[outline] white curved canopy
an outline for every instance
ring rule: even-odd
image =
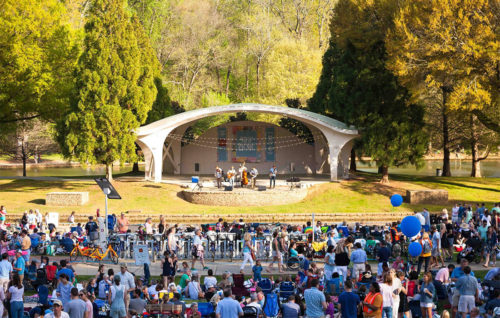
[[[136,132],[138,140],[137,141],[144,153],[146,164],[146,178],[150,175],[152,166],[154,167],[154,178],[155,182],[160,182],[162,177],[163,153],[163,145],[167,136],[175,129],[181,126],[203,118],[225,113],[250,112],[267,113],[290,117],[314,127],[321,131],[328,141],[328,145],[330,156],[330,166],[331,180],[338,180],[338,160],[340,152],[350,151],[351,145],[350,141],[358,136],[358,132],[353,126],[349,127],[345,124],[329,117],[308,111],[299,109],[280,106],[274,106],[251,103],[242,103],[196,109],[171,116],[141,127]],[[346,177],[344,173],[339,177]]]

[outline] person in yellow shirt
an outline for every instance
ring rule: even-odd
[[[420,243],[422,247],[422,252],[419,258],[418,262],[417,273],[420,274],[421,268],[423,263],[425,263],[424,268],[424,272],[427,272],[429,268],[430,259],[431,259],[432,246],[432,242],[429,237],[429,234],[426,232],[424,232],[419,242],[421,242]]]

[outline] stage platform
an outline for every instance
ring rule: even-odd
[[[296,175],[292,176],[300,179],[300,185],[304,187],[308,187],[319,184],[327,183],[331,182],[329,175]],[[161,183],[173,184],[178,185],[182,187],[190,187],[192,184],[191,179],[192,175],[163,175]],[[213,175],[199,175],[200,181],[208,188],[215,188],[215,182],[216,180]],[[280,175],[276,181],[276,187],[286,187],[290,185],[286,180],[291,178],[291,175]],[[264,186],[269,187],[269,178],[263,176],[257,178],[256,186]]]

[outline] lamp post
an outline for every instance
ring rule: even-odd
[[[103,188],[103,190],[105,196],[105,236],[107,239],[108,235],[108,196],[111,192],[111,190],[107,187]]]

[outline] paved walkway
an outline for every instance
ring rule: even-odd
[[[227,271],[233,273],[239,273],[242,260],[239,259],[232,262],[227,261],[217,260],[214,262],[206,262],[206,265],[214,271],[214,275],[223,275],[221,274]],[[71,264],[75,269],[78,275],[94,275],[97,273],[98,263],[86,262],[76,262]],[[136,266],[133,260],[127,259],[122,262],[127,264],[128,270],[136,275],[140,276],[144,276],[143,266]],[[150,271],[152,276],[159,276],[161,273],[161,262],[159,261],[150,264]],[[493,267],[485,268],[480,264],[473,263],[471,267],[473,271],[493,269]],[[195,267],[201,275],[206,275],[208,271],[204,270],[203,271],[200,263],[196,262]],[[106,268],[113,268],[115,272],[119,270],[119,264],[105,263]],[[245,268],[244,273],[248,275],[252,273],[250,265],[248,263]],[[66,257],[58,257],[50,257],[51,261],[53,260],[58,261],[62,259],[69,259]],[[279,273],[275,264],[274,267],[270,274],[278,275]],[[269,262],[262,262],[262,266],[266,269],[269,264]],[[297,271],[287,271],[283,274],[295,274]],[[372,263],[372,270],[376,271],[377,267],[375,263]],[[458,266],[455,262],[446,262],[446,265],[452,263]],[[179,268],[183,260],[178,262]],[[318,263],[322,263],[322,260],[317,260]],[[191,265],[190,259],[187,264]],[[263,274],[268,274],[265,270]]]

